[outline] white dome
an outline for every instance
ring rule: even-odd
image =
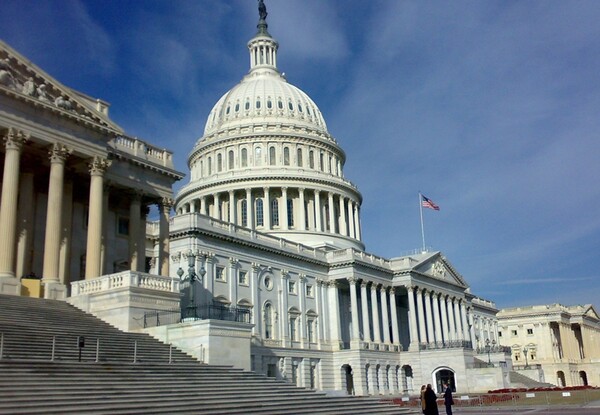
[[[327,128],[323,117],[317,106],[308,95],[298,88],[288,83],[285,78],[274,69],[266,68],[250,71],[240,83],[222,96],[213,108],[208,117],[205,127],[204,137],[222,129],[255,124],[272,123],[291,124],[317,130],[327,134]]]

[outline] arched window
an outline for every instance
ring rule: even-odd
[[[208,175],[211,175],[212,173],[212,158],[209,156],[207,161]]]
[[[219,153],[217,156],[217,172],[221,172],[222,170],[222,164],[223,166],[222,159],[222,154]]]
[[[226,115],[228,115],[230,112],[230,107],[228,104],[226,111]]]
[[[229,150],[228,155],[228,169],[232,170],[234,167],[234,152],[233,150]]]
[[[320,156],[319,162],[320,164],[320,170],[323,171],[324,171],[324,155],[321,151]]]
[[[202,159],[200,162],[200,176],[202,177],[204,174],[204,163]]]
[[[241,202],[241,226],[247,227],[247,200],[245,199],[244,198]]]
[[[275,165],[276,163],[276,150],[274,146],[271,146],[269,149],[269,165]]]
[[[239,112],[240,107],[239,103],[236,103],[235,107],[235,111],[236,113]]]
[[[281,100],[278,100],[278,107],[279,109],[283,109],[283,104]]]
[[[314,152],[315,151],[311,150],[309,152],[309,167],[312,169],[314,169],[314,161],[315,163],[314,156]]]
[[[291,165],[290,164],[290,152],[288,147],[285,147],[283,153],[283,164],[287,166]]]
[[[292,199],[288,199],[287,202],[287,221],[288,227],[292,227],[294,226],[294,222],[293,201]]]
[[[255,150],[255,156],[254,165],[256,166],[260,166],[262,163],[262,148],[260,147],[256,147]]]
[[[260,109],[261,107],[261,102],[259,97],[257,97],[257,99],[255,103],[256,107],[256,109]]]
[[[293,109],[293,105],[291,101],[289,102],[288,103],[288,107],[290,111],[293,111],[294,107]]]
[[[299,102],[298,104],[298,108],[299,112],[300,112],[304,111],[302,110],[302,106]]]
[[[248,163],[248,152],[246,148],[242,148],[241,151],[241,167],[247,167]]]
[[[302,150],[303,149],[299,148],[297,150],[297,165],[300,167],[304,166],[303,165],[303,161]]]
[[[266,303],[264,306],[263,315],[263,319],[265,331],[265,339],[273,339],[273,330],[272,307],[270,303]]]
[[[248,101],[246,101],[245,106],[245,110],[249,110],[250,108],[250,102]]]
[[[256,201],[256,225],[259,226],[264,226],[263,205],[263,199],[259,197]]]
[[[274,198],[271,202],[271,225],[274,226],[279,226],[279,213],[278,200]]]

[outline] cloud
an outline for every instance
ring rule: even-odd
[[[594,280],[597,277],[549,277],[547,278],[522,278],[510,280],[506,280],[498,281],[493,284],[498,285],[534,285],[550,283],[557,283],[572,284],[573,282],[577,282]]]

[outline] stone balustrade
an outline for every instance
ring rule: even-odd
[[[174,278],[131,271],[124,271],[120,273],[105,275],[96,279],[76,281],[71,283],[71,288],[72,296],[82,295],[103,292],[132,287],[143,288],[163,292],[179,292],[179,288],[180,281]]]

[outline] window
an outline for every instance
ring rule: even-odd
[[[228,169],[230,169],[230,170],[234,168],[234,154],[233,150],[230,150],[228,153]]]
[[[307,325],[307,332],[308,342],[310,343],[314,343],[314,320],[308,320]]]
[[[226,115],[228,115],[230,112],[230,107],[228,104],[226,111]]]
[[[271,226],[279,226],[279,215],[278,200],[274,198],[271,202]]]
[[[294,225],[294,218],[293,205],[293,201],[292,199],[288,199],[287,202],[287,223],[288,227],[293,227]]]
[[[217,157],[217,172],[221,172],[222,170],[222,164],[223,166],[222,159],[222,154],[218,154]]]
[[[303,165],[302,150],[303,149],[299,148],[297,150],[297,165],[300,167],[304,166]]]
[[[324,154],[322,153],[320,153],[320,160],[319,158],[320,166],[320,170],[323,171],[324,171]]]
[[[517,336],[517,330],[511,330],[512,337],[513,336]]]
[[[255,150],[255,158],[254,163],[256,166],[260,166],[262,163],[262,148],[260,147],[256,147]]]
[[[249,110],[250,108],[250,102],[247,101],[245,104],[245,110]]]
[[[123,217],[118,217],[117,224],[117,231],[118,235],[126,236],[129,235],[129,218]]]
[[[283,104],[281,100],[278,100],[278,107],[279,109],[283,109]]]
[[[288,147],[285,147],[283,153],[283,164],[287,166],[291,165],[290,164],[290,152]]]
[[[209,175],[212,174],[212,158],[210,157],[208,157],[207,164],[208,169],[208,173]]]
[[[267,102],[267,108],[270,109],[272,108],[272,101],[269,99]]]
[[[239,112],[240,107],[239,104],[240,103],[236,103],[235,107],[235,111],[236,113]]]
[[[248,285],[247,271],[239,271],[238,278],[238,283],[242,285]]]
[[[259,197],[256,201],[256,225],[259,226],[264,226],[263,205],[263,200]]]
[[[216,276],[215,278],[216,280],[225,281],[225,269],[226,268],[217,266],[216,269]]]
[[[241,201],[241,225],[245,227],[247,226],[247,202],[245,199]]]
[[[202,159],[200,162],[200,175],[201,177],[204,173],[204,163]]]
[[[256,105],[256,109],[260,109],[261,107],[261,102],[258,97],[255,104]]]
[[[288,103],[288,107],[290,111],[293,111],[293,105],[291,101]]]
[[[309,152],[309,167],[312,169],[314,169],[314,152],[315,151],[311,150]]]
[[[302,112],[302,106],[299,102],[298,104],[298,108],[299,112]]]
[[[248,152],[246,148],[242,148],[241,151],[241,167],[247,167],[248,163]]]
[[[273,337],[272,315],[272,308],[270,303],[266,303],[264,307],[264,314],[263,318],[264,320],[265,334],[265,338],[268,339],[272,339]]]
[[[275,147],[271,146],[269,149],[269,165],[275,165],[276,163],[276,152]]]
[[[533,330],[532,328],[528,328],[527,330],[527,334],[529,335],[533,335]]]
[[[290,339],[291,341],[295,341],[297,340],[296,335],[296,331],[297,317],[290,317],[289,323],[290,325]]]
[[[498,337],[502,337],[502,333],[500,330],[498,333]]]
[[[296,282],[294,281],[288,281],[289,293],[294,294],[296,294]]]
[[[306,285],[306,296],[311,297],[313,297],[314,293],[314,290],[312,285]]]

